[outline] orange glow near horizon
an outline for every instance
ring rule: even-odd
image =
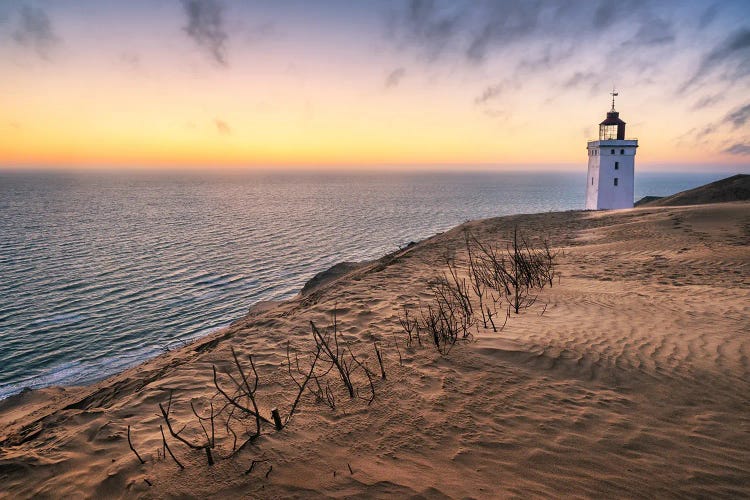
[[[87,7],[54,4],[38,15],[48,17],[51,33],[26,34],[35,44],[14,43],[8,35],[0,45],[0,73],[4,75],[4,92],[0,94],[0,168],[124,166],[129,168],[172,167],[280,168],[385,166],[511,168],[586,169],[585,142],[593,137],[608,108],[607,86],[617,77],[621,92],[616,106],[627,123],[627,135],[639,137],[638,164],[720,165],[748,169],[744,128],[726,119],[745,104],[746,79],[728,86],[719,77],[702,80],[682,95],[675,89],[673,74],[681,68],[686,79],[699,63],[704,47],[664,61],[660,74],[647,65],[648,80],[634,70],[596,74],[589,69],[601,55],[584,44],[549,67],[550,49],[546,41],[519,43],[512,52],[486,55],[480,62],[464,60],[460,48],[439,56],[419,54],[420,46],[406,50],[384,38],[370,7],[321,4],[320,24],[307,23],[304,12],[282,12],[282,7],[232,6],[235,15],[289,19],[270,23],[257,38],[226,25],[228,43],[208,49],[185,36],[180,2],[157,6],[136,2],[131,6],[117,6],[118,12],[97,11],[96,29],[82,29]],[[20,29],[18,12],[0,9],[0,36]],[[717,26],[711,40],[726,33]],[[712,105],[696,106],[702,99]],[[733,22],[729,12],[723,22]]]

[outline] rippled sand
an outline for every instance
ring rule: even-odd
[[[462,226],[422,242],[388,258],[360,267],[291,302],[264,305],[227,329],[90,387],[27,392],[0,403],[0,491],[7,496],[110,496],[409,497],[607,496],[622,497],[745,497],[750,492],[750,202],[699,206],[654,208],[599,213],[571,212],[504,217],[465,224],[486,240],[504,237],[515,224],[528,231],[544,231],[561,251],[561,281],[544,291],[533,308],[511,319],[502,332],[480,329],[474,342],[458,345],[445,358],[429,348],[400,348],[404,363],[400,365],[393,338],[404,340],[397,319],[399,306],[429,299],[423,282],[437,271],[447,246],[462,249]],[[199,406],[214,393],[210,367],[230,368],[230,346],[255,358],[261,378],[258,400],[264,413],[277,406],[285,413],[295,394],[284,367],[287,339],[301,351],[310,348],[309,320],[324,325],[336,307],[344,338],[374,366],[371,340],[378,339],[386,357],[387,381],[378,381],[373,404],[340,396],[336,412],[305,396],[300,411],[281,433],[268,428],[258,441],[231,459],[221,459],[208,468],[204,455],[174,443],[172,448],[187,468],[181,472],[172,461],[155,459],[161,444],[157,403],[166,401],[168,390],[174,388],[176,420],[190,425],[185,434],[198,436],[187,405],[192,397]],[[127,425],[132,425],[134,442],[148,464],[140,466],[125,441]],[[220,432],[217,455],[224,456],[232,446]],[[253,460],[267,459],[245,475]]]

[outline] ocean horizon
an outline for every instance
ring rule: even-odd
[[[513,214],[583,209],[587,172],[576,172],[429,172],[389,173],[313,172],[211,174],[206,172],[166,173],[0,172],[0,400],[28,388],[92,383],[212,332],[243,316],[254,302],[292,298],[311,277],[339,262],[370,260],[469,220]],[[718,172],[669,173],[644,172],[635,174],[635,200],[647,195],[664,196],[732,175]]]

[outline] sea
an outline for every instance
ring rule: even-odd
[[[370,260],[469,220],[512,214],[583,209],[586,172],[413,173],[151,173],[100,173],[0,172],[0,400],[28,388],[91,383],[212,332],[243,316],[257,301],[291,299],[312,276],[338,262]],[[635,183],[635,199],[648,195],[667,195],[728,176],[723,173],[638,173]]]

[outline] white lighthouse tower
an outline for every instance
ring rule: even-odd
[[[615,97],[619,94],[613,90],[612,94],[612,108],[607,114],[606,119],[599,124],[599,140],[588,141],[588,172],[585,209],[590,210],[632,208],[634,204],[634,160],[638,143],[637,139],[625,139],[625,122],[619,118],[619,114],[615,109]]]

